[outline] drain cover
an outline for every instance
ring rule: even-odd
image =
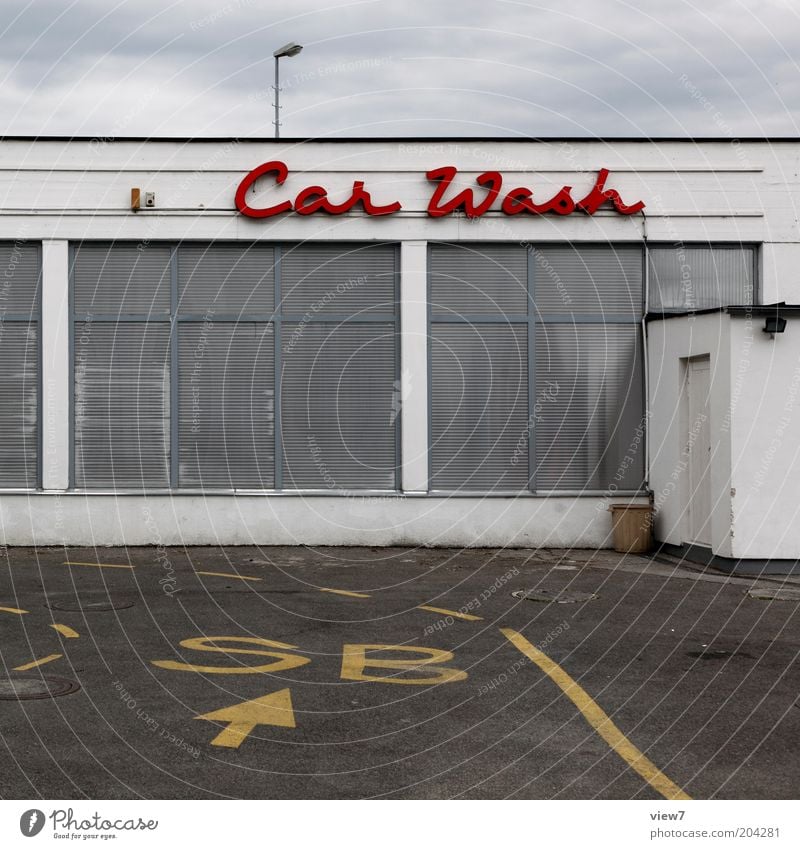
[[[46,606],[53,610],[87,612],[99,612],[126,609],[133,606],[134,602],[130,600],[111,599],[106,596],[77,598],[73,595],[66,598],[48,600]]]
[[[597,594],[589,593],[558,590],[540,589],[532,589],[530,590],[521,590],[512,592],[512,596],[518,599],[544,603],[577,603],[586,602],[597,598]]]
[[[752,598],[766,600],[777,600],[800,601],[800,588],[790,587],[767,587],[763,588],[757,588],[748,590],[746,594]]]
[[[0,677],[0,700],[25,700],[50,698],[74,693],[80,689],[79,684],[74,680],[53,676],[31,675],[17,674],[13,675]]]

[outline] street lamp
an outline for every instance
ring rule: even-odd
[[[279,83],[279,60],[283,57],[293,57],[300,53],[303,48],[302,45],[291,42],[276,50],[273,54],[275,61],[275,79],[274,83],[275,101],[274,105],[275,111],[275,117],[274,122],[276,139],[280,137],[279,102],[279,94],[280,90]]]

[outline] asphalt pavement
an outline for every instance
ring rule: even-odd
[[[667,561],[596,551],[232,547],[228,548],[9,549],[0,573],[0,795],[4,798],[516,798],[529,799],[796,798],[800,785],[798,688],[800,604],[796,598],[753,598],[747,590],[768,584],[685,570]]]

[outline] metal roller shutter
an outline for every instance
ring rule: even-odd
[[[39,430],[38,414],[39,375],[40,259],[39,245],[18,241],[0,244],[0,265],[4,269],[0,284],[0,487],[15,488],[35,488],[38,484]]]
[[[168,322],[87,322],[76,322],[74,331],[75,361],[75,482],[78,487],[97,487],[136,488],[169,486],[170,404],[170,326]]]
[[[574,247],[567,245],[538,248],[533,252],[535,301],[537,313],[542,316],[564,315],[569,316],[590,316],[600,322],[620,317],[639,319],[643,311],[642,282],[643,276],[642,249],[638,246],[624,246],[594,245]]]
[[[450,323],[433,325],[431,347],[431,440],[432,488],[440,490],[525,490],[528,486],[528,380],[527,325]]]
[[[354,317],[364,317],[376,314],[394,315],[396,298],[396,248],[391,245],[305,245],[283,248],[281,263],[282,311],[284,315],[301,317],[308,313],[320,317],[331,314]]]
[[[37,486],[38,434],[38,331],[36,322],[8,321],[0,320],[0,486],[6,487],[33,488]]]
[[[182,323],[179,332],[180,366],[180,486],[270,489],[274,487],[274,338],[272,325],[264,323],[241,321],[236,323]]]
[[[73,285],[74,309],[76,313],[112,316],[130,315],[159,316],[169,315],[171,307],[170,266],[171,249],[167,245],[105,244],[81,244],[74,249],[73,266]]]
[[[754,247],[741,245],[693,246],[675,245],[649,248],[650,276],[650,311],[686,311],[732,305],[749,305],[754,303],[756,254]]]
[[[290,488],[334,490],[359,489],[395,489],[397,485],[396,431],[399,388],[396,371],[396,327],[394,323],[364,322],[341,324],[314,322],[304,325],[284,323],[282,349],[282,419],[283,487]]]
[[[644,464],[642,372],[640,332],[637,325],[539,324],[536,329],[536,396],[534,410],[536,453],[535,481],[537,490],[599,490],[613,487],[620,490],[638,490],[643,483]]]
[[[247,313],[268,317],[274,310],[274,249],[270,246],[255,245],[203,244],[199,245],[182,245],[178,251],[178,269],[179,311],[180,315],[197,314],[223,314],[235,316]]]
[[[430,271],[430,306],[432,314],[437,317],[527,315],[527,250],[517,245],[477,246],[432,245],[429,253]]]

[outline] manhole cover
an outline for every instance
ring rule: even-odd
[[[748,590],[747,595],[752,598],[764,600],[777,600],[800,601],[800,588],[776,587],[768,587],[764,588],[757,588]]]
[[[92,612],[99,612],[126,609],[133,606],[135,602],[128,600],[91,597],[78,598],[71,596],[63,599],[50,599],[45,605],[51,609],[63,611]]]
[[[591,593],[559,590],[539,589],[533,589],[529,590],[520,590],[512,592],[512,596],[521,600],[526,600],[543,603],[578,603],[585,602],[596,599],[598,595]]]
[[[20,674],[0,677],[0,700],[25,700],[50,698],[70,694],[79,690],[80,686],[76,681],[55,676],[27,675]]]

